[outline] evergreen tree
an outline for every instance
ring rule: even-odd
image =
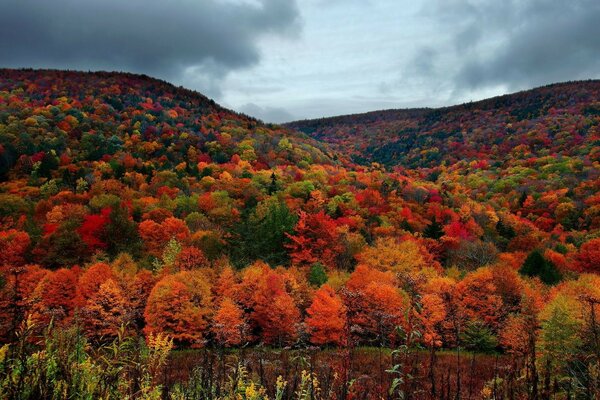
[[[423,233],[424,237],[429,238],[436,239],[440,239],[444,234],[443,228],[441,224],[438,223],[435,216],[434,216],[431,222],[425,229]]]
[[[462,344],[469,350],[483,352],[492,352],[496,347],[498,343],[496,338],[485,324],[480,321],[471,321],[466,326],[464,330],[462,331],[460,336]]]
[[[273,171],[270,178],[271,178],[271,181],[268,188],[268,194],[271,195],[278,191],[277,182],[277,178],[275,172]]]
[[[314,263],[311,267],[309,274],[309,283],[314,286],[319,287],[326,283],[328,279],[324,266],[320,263]]]
[[[526,276],[532,277],[536,276],[540,278],[542,282],[551,285],[558,283],[561,279],[561,275],[554,264],[544,258],[540,250],[536,249],[530,253],[520,269],[519,273]]]
[[[135,257],[138,256],[141,250],[141,240],[139,234],[137,225],[130,217],[127,207],[120,205],[116,205],[111,211],[109,218],[109,223],[105,226],[102,239],[107,245],[107,253],[112,257],[124,252],[129,254]]]
[[[278,202],[269,205],[264,215],[256,208],[242,216],[242,220],[234,230],[230,244],[232,262],[239,267],[246,265],[256,260],[260,259],[274,266],[288,264],[289,258],[284,245],[289,240],[285,233],[292,233],[297,221],[297,216],[293,214],[283,202]]]

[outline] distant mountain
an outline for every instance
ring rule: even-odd
[[[505,162],[523,157],[566,156],[577,157],[586,162],[598,161],[600,157],[597,146],[599,138],[598,124],[600,113],[600,80],[556,84],[517,93],[451,107],[376,111],[368,113],[292,122],[288,126],[329,144],[335,149],[351,156],[354,162],[361,164],[375,162],[390,166],[399,166],[408,168],[435,167],[444,164],[449,165],[463,161]]]

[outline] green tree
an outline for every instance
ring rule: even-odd
[[[128,253],[135,257],[139,256],[142,246],[141,240],[139,234],[137,225],[130,217],[128,208],[122,205],[118,205],[112,208],[109,217],[109,221],[104,228],[102,240],[107,244],[107,252],[112,258],[121,253]]]
[[[483,322],[475,320],[468,323],[460,335],[461,341],[465,348],[473,351],[486,352],[492,352],[496,347],[498,343],[496,338],[488,327]]]
[[[320,263],[314,263],[311,267],[309,274],[309,283],[314,286],[319,287],[323,285],[328,279],[324,266]]]
[[[443,226],[437,222],[436,217],[434,216],[430,224],[428,225],[427,226],[423,232],[424,237],[434,239],[438,239],[442,237],[444,235]]]
[[[549,285],[553,285],[559,282],[561,279],[560,273],[554,264],[544,258],[540,250],[536,249],[529,254],[519,271],[520,274],[531,277],[539,277],[541,281]]]
[[[286,233],[292,233],[297,221],[297,216],[292,213],[284,202],[274,201],[267,201],[259,204],[247,217],[243,217],[241,223],[235,228],[233,237],[230,243],[230,252],[234,263],[238,266],[243,266],[259,259],[264,261],[273,266],[285,265],[290,261],[284,246],[288,240]]]

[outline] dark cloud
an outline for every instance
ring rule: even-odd
[[[104,0],[98,1],[64,0],[41,1],[37,0],[0,0],[0,65],[11,67],[52,67],[56,68],[124,70],[144,73],[180,82],[192,80],[203,89],[214,94],[218,93],[218,83],[230,71],[254,65],[261,59],[256,40],[267,34],[293,34],[299,30],[299,14],[295,0]]]
[[[450,35],[450,42],[436,47],[437,53],[454,52],[454,60],[451,67],[455,72],[454,82],[458,91],[505,85],[512,90],[560,81],[600,77],[600,2],[596,0],[502,0],[465,1],[457,0],[439,0],[437,6],[427,12],[433,12],[436,23]],[[420,61],[421,53],[414,61]]]
[[[246,114],[253,116],[262,120],[266,122],[277,123],[289,122],[297,118],[292,114],[283,108],[277,107],[262,107],[256,104],[252,103],[248,103],[240,108],[240,111]]]

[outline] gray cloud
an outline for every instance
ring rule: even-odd
[[[10,67],[48,67],[52,68],[124,70],[144,73],[184,83],[190,82],[210,94],[219,94],[219,82],[231,71],[255,65],[261,60],[257,40],[266,34],[285,35],[298,33],[300,27],[299,14],[295,0],[173,0],[169,1],[131,0],[107,0],[97,1],[63,0],[44,1],[34,0],[0,0],[0,65]]]
[[[600,66],[600,3],[596,0],[508,0],[504,1],[490,0],[477,1],[461,0],[439,0],[436,7],[428,11],[440,28],[449,33],[449,43],[440,41],[435,51],[447,56],[446,61],[454,72],[454,83],[456,91],[471,90],[502,85],[512,90],[560,81],[599,77]],[[413,63],[422,62],[422,53],[418,53]],[[454,59],[448,63],[448,58]],[[447,79],[447,75],[440,78]]]
[[[283,108],[277,107],[262,107],[256,104],[252,103],[248,103],[241,107],[240,106],[240,111],[246,114],[253,116],[262,120],[266,122],[277,123],[289,122],[296,119],[293,114],[292,114]]]

